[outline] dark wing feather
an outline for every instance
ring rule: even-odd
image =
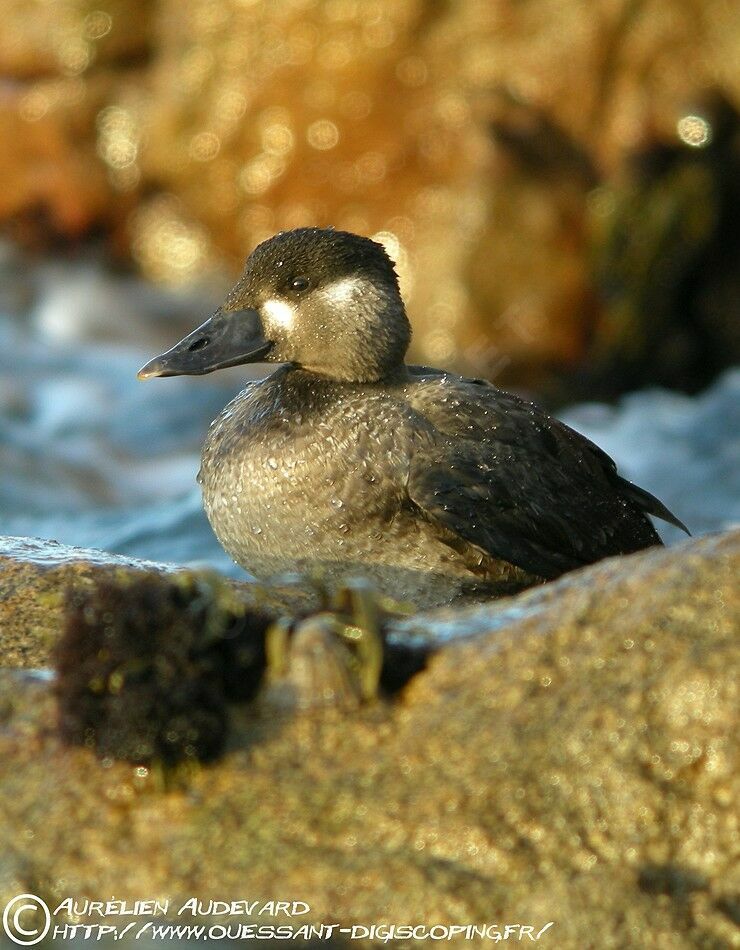
[[[550,578],[605,557],[635,551],[661,542],[645,512],[662,515],[663,506],[655,498],[621,479],[611,458],[583,436],[525,402],[486,383],[440,374],[428,375],[409,386],[409,401],[427,424],[420,433],[411,462],[407,490],[409,499],[430,523],[438,525],[443,540],[452,533],[487,554],[542,577]]]
[[[620,476],[619,478],[623,492],[635,502],[643,511],[677,527],[690,536],[691,533],[685,524],[676,516],[657,498],[649,492]]]

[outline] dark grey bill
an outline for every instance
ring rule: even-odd
[[[183,375],[203,375],[222,368],[258,361],[268,353],[273,344],[265,336],[259,313],[252,308],[234,312],[225,312],[219,309],[213,316],[169,350],[146,364],[137,374],[139,379]]]

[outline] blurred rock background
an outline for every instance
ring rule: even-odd
[[[3,262],[4,273],[25,273],[28,252],[88,253],[93,242],[106,261],[177,290],[197,288],[215,300],[256,242],[281,229],[316,223],[358,231],[380,239],[396,259],[415,329],[414,357],[536,391],[554,401],[581,396],[612,396],[647,382],[696,391],[739,356],[740,245],[737,224],[740,195],[740,5],[731,0],[305,0],[5,0],[0,38],[1,229],[23,256]],[[172,323],[189,322],[174,305]]]

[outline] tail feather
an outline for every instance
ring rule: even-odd
[[[691,533],[683,522],[679,519],[657,498],[652,494],[627,480],[622,477],[621,481],[629,498],[636,502],[643,511],[675,526],[684,531],[690,537]]]

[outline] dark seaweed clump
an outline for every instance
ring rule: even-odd
[[[171,765],[183,759],[213,760],[223,749],[228,731],[228,701],[251,700],[259,685],[265,665],[264,634],[271,618],[257,611],[243,611],[222,582],[196,577],[142,577],[100,580],[90,589],[70,591],[67,599],[64,632],[55,652],[60,733],[66,742],[91,746],[98,754],[138,762],[158,761]]]

